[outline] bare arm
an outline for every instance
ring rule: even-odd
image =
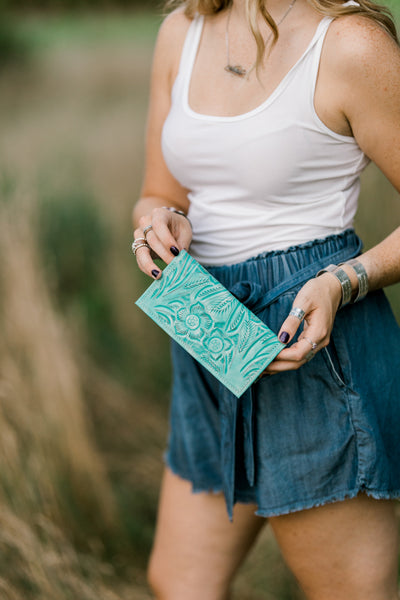
[[[175,11],[164,22],[160,29],[154,54],[146,138],[146,155],[145,172],[140,197],[133,209],[132,215],[135,239],[143,236],[143,228],[152,224],[152,229],[146,237],[154,252],[168,264],[175,255],[170,248],[188,248],[191,240],[191,229],[188,221],[184,217],[165,210],[164,206],[174,207],[187,213],[189,205],[186,191],[172,175],[165,164],[161,149],[161,139],[162,127],[170,109],[172,85],[178,70],[180,54],[186,32],[190,22],[181,12]],[[153,261],[147,248],[143,247],[137,251],[136,257],[140,268],[151,276],[156,270],[160,276],[159,269]]]
[[[361,18],[346,21],[338,34],[341,38],[341,54],[349,53],[346,61],[342,55],[342,78],[346,83],[343,87],[343,111],[351,126],[354,135],[360,147],[382,171],[388,178],[396,189],[400,192],[400,49],[380,27]],[[371,289],[377,289],[400,281],[400,226],[382,242],[361,256],[360,260],[367,270]]]
[[[332,23],[329,33],[329,42],[325,58],[326,77],[330,77],[337,112],[335,119],[343,121],[343,128],[348,127],[362,149],[389,179],[400,193],[400,49],[380,27],[363,17],[343,17]],[[341,298],[341,287],[334,275],[327,273],[318,278],[308,281],[296,297],[294,304],[306,310],[307,328],[307,337],[318,343],[318,350],[328,344],[334,320]],[[400,281],[400,225],[394,222],[396,229],[385,239],[359,257],[368,274],[370,290],[378,289]],[[281,352],[266,371],[270,373],[299,368],[305,361],[310,349],[309,343],[300,336],[299,341]],[[288,332],[290,341],[299,327],[299,319],[289,316],[284,322],[279,333]],[[351,279],[354,290],[359,286],[352,267],[344,267]]]

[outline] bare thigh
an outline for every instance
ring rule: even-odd
[[[310,600],[397,600],[397,577],[398,525],[395,512],[394,502],[385,500],[375,500],[363,494],[353,499],[270,519],[270,523],[286,561]]]
[[[266,521],[254,515],[255,505],[235,504],[233,524],[228,518],[223,495],[211,493],[192,493],[191,484],[175,475],[167,467],[164,474],[160,498],[157,526],[153,549],[149,565],[149,581],[158,599],[166,600],[224,600],[228,598],[230,583],[237,569]]]

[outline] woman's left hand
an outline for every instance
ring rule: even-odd
[[[328,272],[318,277],[309,280],[299,291],[293,303],[292,308],[301,308],[304,312],[304,328],[296,342],[288,348],[282,350],[263,373],[271,375],[288,370],[296,370],[311,359],[317,351],[328,345],[336,313],[341,302],[341,286],[339,281]],[[293,338],[302,321],[297,317],[289,315],[282,325],[278,335],[279,339],[286,344]]]

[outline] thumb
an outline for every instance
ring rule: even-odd
[[[182,249],[188,250],[192,239],[192,232],[191,228],[189,224],[187,224],[187,226],[181,228],[177,237],[178,246],[181,250]]]
[[[278,336],[279,340],[286,345],[290,340],[292,340],[296,333],[303,319],[297,317],[289,314],[289,315],[285,320],[281,326]]]

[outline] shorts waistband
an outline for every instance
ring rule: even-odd
[[[236,264],[227,266],[218,266],[206,267],[208,271],[220,281],[234,295],[256,313],[262,311],[281,295],[303,284],[309,279],[316,276],[317,272],[329,264],[342,262],[359,255],[362,249],[362,242],[352,228],[339,234],[321,238],[282,250],[270,251]]]

